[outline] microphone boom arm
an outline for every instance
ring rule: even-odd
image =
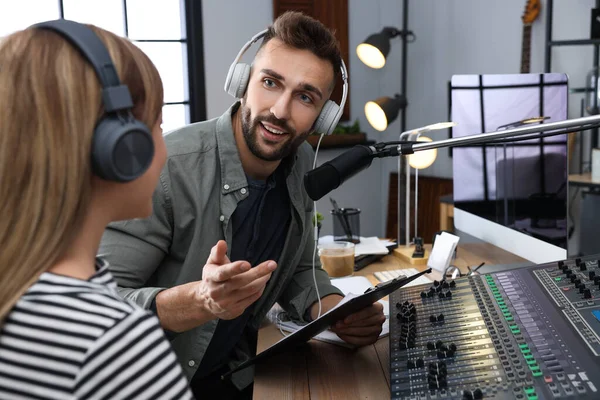
[[[548,133],[553,131],[566,130],[573,128],[573,132],[589,129],[600,125],[600,114],[594,116],[572,119],[549,123],[539,124],[509,129],[502,131],[496,131],[453,138],[440,140],[432,142],[424,142],[405,144],[401,144],[397,146],[398,155],[406,155],[413,154],[414,152],[446,147],[453,147],[478,144],[484,144],[497,139],[513,137],[534,133],[544,132]],[[566,134],[572,132],[563,132]]]

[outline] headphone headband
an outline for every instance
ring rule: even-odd
[[[86,26],[70,20],[55,20],[40,23],[32,26],[34,28],[41,28],[53,30],[58,33],[73,44],[88,61],[94,69],[103,88],[103,101],[106,112],[111,112],[133,108],[133,103],[128,88],[121,83],[111,58],[106,48],[103,43],[93,31]]]
[[[240,60],[248,49],[256,42],[260,39],[264,37],[268,30],[269,29],[264,29],[266,30],[261,31],[253,36],[241,49],[238,53],[232,64],[231,64],[226,78],[224,87],[225,91],[227,91],[232,79],[233,74],[235,67]]]
[[[116,69],[108,51],[104,44],[94,31],[85,25],[72,21],[62,19],[35,24],[32,28],[53,30],[65,39],[82,54],[95,71],[102,88],[102,101],[105,113],[96,124],[92,138],[91,159],[94,173],[102,179],[120,182],[129,182],[139,177],[145,172],[152,162],[154,154],[154,142],[150,131],[144,123],[135,119],[131,113],[133,105],[131,95],[127,86],[121,83]],[[126,119],[120,114],[126,114]]]

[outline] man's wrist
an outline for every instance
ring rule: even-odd
[[[198,296],[197,289],[198,282],[193,282],[161,291],[155,296],[155,302],[156,314],[163,328],[175,332],[183,332],[212,320],[216,317],[205,308],[206,302],[202,300],[202,296]]]
[[[321,315],[325,313],[337,305],[343,298],[343,296],[336,294],[331,294],[321,298],[321,307],[322,305]],[[319,311],[319,301],[315,301],[309,309],[310,311],[310,321],[317,319]]]

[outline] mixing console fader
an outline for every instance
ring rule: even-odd
[[[597,257],[562,261],[484,275],[475,275],[454,280],[434,281],[432,285],[415,286],[398,290],[389,297],[393,315],[390,320],[390,371],[391,399],[521,399],[530,400],[574,398],[581,399],[600,399],[600,267]]]

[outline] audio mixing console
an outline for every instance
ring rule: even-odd
[[[532,400],[572,398],[583,399],[600,399],[600,268],[597,256],[540,265],[484,275],[473,275],[468,277],[401,289],[390,296],[390,305],[396,307],[390,322],[390,379],[392,399],[519,399]]]

